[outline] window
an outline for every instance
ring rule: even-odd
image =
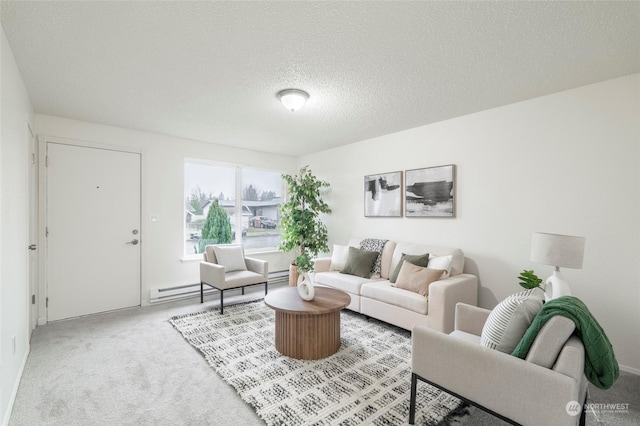
[[[201,254],[206,244],[233,242],[242,243],[247,251],[255,250],[276,249],[280,242],[279,208],[282,198],[282,181],[280,172],[253,169],[238,167],[215,165],[188,159],[185,163],[185,255]],[[211,218],[207,225],[207,218],[210,214]]]

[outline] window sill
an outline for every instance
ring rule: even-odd
[[[193,262],[200,261],[204,260],[202,254],[198,254],[200,255],[186,256],[182,256],[184,257],[180,258],[181,263],[189,263]]]
[[[245,255],[251,257],[251,255],[260,255],[264,254],[268,255],[281,254],[283,253],[274,248],[267,248],[263,249],[253,249],[245,250]],[[196,255],[184,256],[180,259],[181,263],[187,263],[198,262],[204,260],[202,254],[198,254]]]
[[[272,254],[283,253],[278,250],[279,249],[271,248],[266,248],[262,249],[251,249],[245,250],[245,253],[250,255],[253,254]]]

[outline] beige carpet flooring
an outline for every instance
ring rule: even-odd
[[[208,365],[200,353],[193,349],[167,321],[171,316],[218,307],[217,295],[210,295],[201,306],[198,298],[50,323],[35,330],[32,336],[31,349],[9,423],[10,426],[70,425],[262,425],[262,421]],[[615,414],[600,413],[597,419],[591,413],[586,424],[625,425],[640,425],[640,376],[624,373],[610,391],[600,391],[591,386],[591,402],[629,403],[629,413]],[[259,299],[264,295],[262,287],[253,287],[243,296],[236,292],[225,293],[225,305]],[[500,421],[475,409],[471,409],[470,425],[500,425]]]
[[[10,421],[10,426],[59,425],[69,426],[112,425],[263,425],[262,421],[209,366],[200,353],[187,343],[168,321],[171,316],[218,307],[218,296],[209,296],[202,305],[199,298],[55,322],[36,328],[32,336],[31,348]],[[247,294],[242,296],[236,291],[225,292],[225,305],[257,299],[264,297],[263,287],[247,289]]]

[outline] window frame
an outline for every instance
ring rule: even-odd
[[[234,214],[235,218],[233,226],[235,231],[235,239],[231,242],[234,244],[243,244],[242,232],[243,190],[243,185],[242,176],[243,170],[262,171],[270,173],[278,173],[281,177],[284,171],[259,167],[255,167],[234,163],[230,163],[204,159],[191,157],[185,157],[183,161],[183,167],[182,204],[183,208],[182,221],[182,232],[183,238],[187,233],[187,222],[185,217],[186,211],[185,201],[189,195],[187,192],[186,172],[188,164],[234,169],[235,173],[235,190],[234,199],[241,201],[235,203],[235,209]],[[202,253],[187,254],[187,241],[183,239],[182,258],[183,261],[202,260]],[[275,253],[279,252],[277,246],[273,247],[246,248],[244,253]],[[280,179],[281,191],[281,202],[284,202],[286,187],[283,178]]]

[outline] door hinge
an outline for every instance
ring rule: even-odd
[[[36,154],[34,153],[32,153],[32,165],[35,165],[36,163]]]
[[[46,304],[45,302],[46,308],[48,308],[49,299],[47,296],[46,300]]]
[[[48,167],[48,156],[46,156],[45,159],[45,167]]]
[[[45,227],[45,237],[48,237],[49,234],[48,227]]]
[[[36,302],[36,297],[34,293],[32,296],[32,304],[35,304]]]

